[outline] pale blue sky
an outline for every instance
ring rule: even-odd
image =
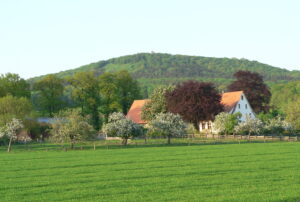
[[[12,72],[17,73],[26,78],[74,68],[89,63],[120,56],[142,52],[161,52],[166,53],[218,57],[230,57],[245,58],[262,62],[287,69],[300,69],[299,55],[300,51],[300,1],[295,0],[167,0],[47,0],[0,0],[0,73]]]

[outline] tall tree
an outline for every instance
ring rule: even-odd
[[[300,98],[295,101],[291,102],[288,103],[288,104],[286,112],[286,120],[290,123],[291,123],[294,128],[299,131],[300,131],[300,102]]]
[[[231,83],[228,87],[229,92],[230,91],[244,91],[245,94],[253,109],[256,113],[263,112],[267,112],[269,109],[269,104],[271,97],[271,93],[268,87],[264,82],[262,76],[257,73],[248,71],[239,71],[234,74],[234,77],[237,79]]]
[[[36,83],[34,84],[33,89],[37,91],[38,95],[37,102],[40,106],[42,110],[43,111],[47,112],[50,117],[52,117],[55,112],[57,112],[62,109],[63,105],[63,100],[62,100],[64,89],[63,80],[59,78],[54,75],[48,75]]]
[[[221,97],[217,91],[212,83],[200,82],[192,81],[188,81],[177,85],[175,89],[171,92],[166,93],[168,111],[172,112],[172,113],[181,115],[184,120],[189,122],[193,124],[195,128],[199,130],[199,121],[206,121],[213,120],[216,115],[223,111],[223,105],[220,103]]]
[[[114,73],[110,73],[106,72],[108,73],[103,73],[99,78],[100,91],[101,97],[101,110],[100,110],[103,114],[105,123],[109,122],[108,121],[109,114],[116,112],[121,110],[120,98],[118,94],[118,84],[116,79],[116,75]]]
[[[0,77],[0,97],[5,97],[3,96],[11,95],[15,97],[23,97],[30,98],[31,93],[30,90],[30,85],[23,79],[17,74],[7,73],[6,75],[2,74]]]
[[[149,121],[155,118],[156,114],[161,113],[166,113],[167,111],[167,107],[166,94],[167,92],[171,92],[176,87],[169,85],[171,86],[162,86],[155,88],[150,97],[150,101],[146,103],[142,110],[142,119],[145,120]]]
[[[32,109],[32,106],[29,100],[28,99],[23,97],[19,98],[9,95],[9,96],[4,97],[0,98],[0,127],[2,124],[2,126],[10,122],[14,118],[20,119],[22,120],[27,116],[29,115]]]
[[[95,76],[94,72],[79,72],[69,79],[70,82],[73,88],[72,93],[72,95],[74,99],[78,104],[81,108],[81,111],[82,115],[91,115],[92,124],[96,130],[99,130],[101,124],[100,115],[99,117],[100,96],[99,79]]]
[[[126,115],[131,105],[134,100],[139,98],[140,96],[140,89],[136,80],[134,80],[130,74],[127,71],[123,70],[125,71],[120,71],[116,73],[117,84],[119,93],[120,103],[122,108],[122,112]]]

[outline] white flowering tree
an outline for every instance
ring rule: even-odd
[[[256,135],[262,132],[263,128],[263,122],[261,120],[247,116],[245,121],[238,124],[234,129],[234,131],[238,134],[248,134],[249,138],[250,136],[251,135]]]
[[[155,132],[160,134],[161,135],[162,135],[168,139],[168,144],[172,143],[171,142],[171,137],[175,137],[182,136],[186,135],[186,125],[180,116],[180,115],[169,113],[160,113],[156,115],[154,119],[149,122],[148,127],[151,132]]]
[[[89,136],[95,132],[92,126],[88,123],[87,118],[80,115],[80,113],[76,110],[68,110],[55,117],[53,123],[51,124],[52,128],[50,132],[52,134],[52,138],[56,141],[62,143],[63,143],[67,142],[71,144],[71,149],[73,149],[75,144],[80,141],[87,139]]]
[[[214,128],[219,132],[217,133],[228,135],[228,134],[232,134],[234,133],[234,129],[239,123],[239,118],[241,115],[240,113],[232,114],[227,113],[223,112],[219,114],[215,117],[214,126]]]
[[[109,116],[108,123],[103,126],[103,132],[109,136],[114,137],[119,137],[123,139],[122,143],[127,146],[128,139],[139,136],[143,135],[143,128],[142,126],[137,124],[126,118],[123,114],[119,112],[114,112],[116,113],[113,113]]]
[[[265,128],[265,133],[270,134],[280,135],[281,134],[286,131],[292,131],[292,129],[293,129],[291,124],[284,120],[280,117],[275,117],[275,118],[268,120],[266,124],[265,125],[264,130]]]
[[[14,118],[13,118],[11,122],[8,122],[2,129],[1,127],[0,134],[0,138],[4,136],[8,137],[9,141],[7,152],[10,152],[11,150],[11,146],[13,141],[15,141],[20,130],[24,127],[22,121],[18,119]]]

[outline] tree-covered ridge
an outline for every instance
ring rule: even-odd
[[[75,69],[61,72],[57,74],[60,77],[64,77],[72,75],[77,72],[88,71],[94,71],[101,75],[104,72],[110,72],[122,70],[126,70],[130,72],[134,78],[142,79],[145,78],[151,79],[168,78],[188,78],[192,79],[194,78],[201,79],[199,78],[212,79],[231,79],[234,73],[239,70],[247,70],[260,73],[266,81],[278,81],[283,80],[287,81],[300,79],[300,71],[291,71],[284,69],[275,67],[255,61],[251,61],[246,59],[228,58],[219,58],[195,56],[176,55],[157,53],[140,53],[138,54],[120,57],[85,65]],[[33,81],[39,79],[38,78],[30,79]]]

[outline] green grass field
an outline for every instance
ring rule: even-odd
[[[57,151],[33,150],[28,151],[18,146],[13,146],[13,153],[5,153],[5,148],[0,148],[0,201],[300,201],[300,142],[278,142],[276,143],[222,144],[212,145],[178,146],[120,147],[110,149],[100,148],[96,150]]]

